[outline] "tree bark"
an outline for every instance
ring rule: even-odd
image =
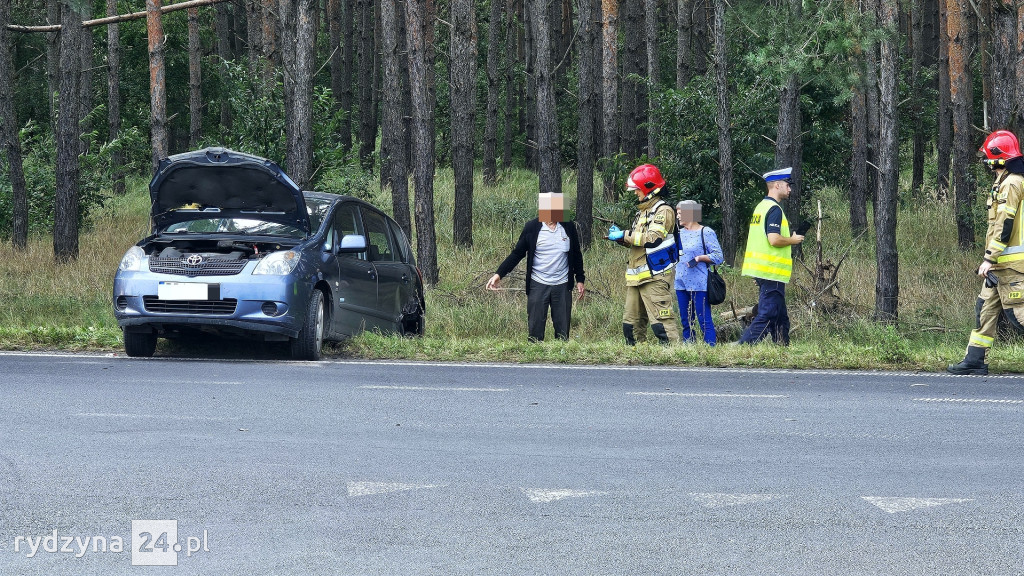
[[[151,110],[150,114],[152,157],[152,166],[155,174],[160,160],[168,156],[168,138],[166,126],[166,97],[164,53],[166,43],[160,10],[161,0],[146,0],[147,12],[147,27],[149,58]]]
[[[857,239],[867,228],[866,204],[867,192],[867,123],[865,83],[865,64],[864,53],[859,44],[855,44],[850,60],[851,69],[857,71],[856,79],[851,87],[851,159],[850,200],[849,204],[851,236]],[[851,20],[861,18],[862,12],[857,0],[846,0],[847,15]]]
[[[1024,23],[1016,23],[1016,9],[1010,6],[1010,0],[995,0],[992,7],[991,36],[990,47],[991,51],[989,117],[989,125],[992,130],[1006,129],[1010,128],[1014,107],[1016,69],[1024,54],[1017,52],[1017,26],[1024,27]]]
[[[726,263],[730,265],[734,263],[737,250],[737,219],[734,195],[731,136],[727,76],[727,44],[725,24],[726,0],[714,0],[714,51],[715,79],[717,98],[717,111],[716,122],[718,131],[720,195],[719,201],[723,216],[722,225],[721,245]]]
[[[1017,52],[1016,75],[1016,107],[1014,117],[1014,127],[1015,133],[1020,134],[1024,133],[1024,2],[1019,2],[1017,9],[1017,35],[1016,44]]]
[[[359,133],[360,139],[359,153],[360,163],[365,170],[373,170],[373,153],[376,146],[376,111],[373,105],[373,70],[375,62],[374,45],[373,0],[360,0],[360,22],[359,69],[358,73],[359,85],[359,110],[360,126]]]
[[[79,134],[85,134],[91,132],[89,117],[93,107],[93,39],[91,31],[83,27],[81,34],[81,46],[79,55],[81,59],[81,77],[79,87]],[[83,20],[92,15],[93,0],[82,0],[79,8],[82,12]],[[84,155],[87,151],[85,139],[80,139],[80,152]]]
[[[400,70],[399,60],[405,55],[400,46],[397,4],[399,0],[381,0],[383,62],[384,70],[383,78],[382,133],[389,155],[386,164],[389,170],[388,182],[391,189],[393,213],[396,221],[409,238],[413,238],[408,192],[408,169],[405,152],[405,142],[408,138],[403,117],[403,95],[409,88],[404,85]]]
[[[606,201],[612,201],[616,196],[614,185],[614,176],[611,164],[618,151],[618,91],[617,65],[618,13],[618,0],[602,0],[602,40],[603,66],[602,73],[603,139],[602,154],[608,164],[603,171],[604,196]]]
[[[558,124],[555,98],[553,64],[551,60],[551,28],[546,7],[546,0],[530,0],[535,42],[535,70],[537,86],[537,135],[539,170],[539,188],[542,193],[562,193],[560,160],[558,140]]]
[[[119,138],[121,123],[120,69],[121,65],[121,53],[118,24],[107,25],[107,63],[108,97],[107,107],[108,111],[108,138],[111,142]],[[115,195],[120,196],[125,194],[124,155],[119,146],[114,148],[111,155],[111,171],[113,175],[112,187]],[[118,15],[117,0],[107,0],[107,16],[113,16]]]
[[[55,128],[55,123],[57,119],[57,106],[56,95],[59,91],[60,59],[60,44],[61,40],[59,31],[46,32],[47,50],[47,56],[46,71],[48,90],[47,100],[49,105],[50,113],[49,121],[51,128]],[[62,8],[61,0],[46,0],[47,22],[52,25],[59,24],[62,20],[61,16]]]
[[[688,84],[692,75],[692,55],[690,37],[692,25],[692,16],[693,0],[677,0],[677,27],[676,90],[682,90]]]
[[[477,30],[473,0],[452,0],[451,5],[452,32],[450,57],[452,162],[454,175],[453,242],[458,247],[468,248],[473,245],[473,203],[476,89]]]
[[[404,0],[406,9],[407,45],[409,57],[410,90],[412,97],[412,113],[411,132],[413,144],[413,170],[414,174],[417,257],[424,283],[431,287],[438,282],[438,273],[433,191],[434,168],[434,109],[431,67],[433,63],[432,29],[435,12],[433,0]]]
[[[62,30],[60,35],[59,100],[59,111],[57,125],[56,183],[54,209],[53,248],[56,262],[62,263],[77,259],[79,252],[79,140],[79,99],[81,64],[80,52],[83,32],[82,16],[69,1],[62,6]]]
[[[876,252],[877,272],[875,294],[875,320],[893,324],[898,318],[899,272],[896,232],[898,201],[899,158],[898,123],[897,119],[899,66],[898,0],[882,0],[879,7],[880,23],[886,33],[880,44],[880,103],[879,182],[878,197],[874,207],[874,218],[876,234]]]
[[[974,231],[972,215],[972,199],[976,184],[970,173],[969,166],[973,154],[972,139],[971,106],[972,100],[971,87],[972,77],[968,59],[971,52],[969,31],[967,26],[969,5],[968,0],[948,0],[948,20],[947,27],[949,46],[949,74],[951,81],[951,101],[953,121],[953,173],[954,207],[958,233],[958,247],[964,251],[972,248],[974,240]]]
[[[937,191],[939,199],[946,199],[950,186],[950,173],[952,149],[952,117],[948,22],[948,8],[949,4],[947,0],[938,0],[939,10],[939,52],[937,68],[938,100],[937,115],[938,137],[936,146],[937,154]]]
[[[220,99],[220,120],[219,125],[223,134],[231,131],[233,121],[230,103],[227,93],[228,63],[234,60],[232,45],[231,4],[222,2],[216,5],[216,15],[215,24],[217,36],[217,51],[220,62],[218,68],[221,74],[221,83],[224,89]],[[108,0],[108,2],[116,2],[116,0]]]
[[[872,202],[876,199],[879,182],[878,165],[879,125],[879,82],[878,71],[879,63],[878,42],[870,37],[865,47],[866,80],[865,87],[865,98],[867,117],[867,146],[869,169],[867,173],[868,189]],[[864,11],[867,18],[867,25],[871,33],[878,28],[879,0],[864,0]]]
[[[789,74],[785,84],[780,91],[775,154],[775,164],[777,168],[792,167],[792,175],[791,194],[786,205],[787,219],[793,223],[799,223],[801,219],[802,197],[802,162],[800,92],[801,80],[796,72]],[[789,22],[791,27],[797,26],[802,16],[802,0],[789,0]],[[795,255],[801,255],[800,245],[796,245],[792,248]]]
[[[487,95],[484,136],[483,141],[483,182],[485,186],[495,186],[497,175],[497,140],[499,93],[500,87],[499,64],[501,60],[498,35],[501,24],[502,0],[491,0],[488,28],[486,67],[487,83]]]
[[[516,114],[515,97],[516,89],[515,74],[517,35],[518,25],[516,19],[515,3],[519,0],[507,0],[506,21],[506,31],[504,43],[506,57],[505,62],[505,85],[504,128],[502,138],[502,163],[503,169],[507,170],[511,168],[513,160],[513,144],[516,128],[515,124]]]
[[[263,57],[265,90],[272,91],[276,78],[275,69],[277,64],[282,58],[277,46],[278,42],[277,37],[279,0],[263,0],[262,19],[262,51]],[[294,11],[294,5],[290,8]]]
[[[189,101],[190,120],[189,139],[189,149],[197,149],[202,136],[202,110],[203,106],[201,84],[201,72],[202,50],[200,39],[200,29],[198,8],[190,8],[188,14],[189,92],[190,96]]]
[[[656,0],[645,0],[645,35],[647,59],[647,75],[649,86],[645,86],[647,111],[646,122],[647,142],[647,156],[652,158],[657,155],[657,148],[656,143],[657,135],[655,117],[655,104],[653,98],[656,88],[659,84],[660,79],[657,48],[657,27],[658,17]]]
[[[639,124],[636,120],[639,114],[639,104],[640,94],[638,83],[630,75],[645,76],[641,61],[643,27],[642,20],[643,2],[636,0],[620,3],[620,15],[622,19],[622,34],[625,40],[623,53],[620,61],[621,99],[619,112],[621,116],[620,127],[620,148],[630,160],[639,158],[640,152]]]
[[[248,64],[250,75],[254,76],[259,72],[260,56],[262,52],[262,47],[263,41],[262,37],[263,27],[262,4],[261,0],[245,0],[247,23],[247,50]]]
[[[340,104],[344,114],[342,118],[340,129],[340,142],[343,149],[347,151],[352,147],[352,125],[353,99],[354,95],[353,88],[353,73],[355,36],[354,31],[355,5],[358,0],[341,0],[343,8],[342,19],[342,35],[344,39],[344,46],[342,50],[342,89],[340,95]]]
[[[923,111],[923,95],[925,87],[922,81],[921,71],[924,65],[925,49],[924,23],[926,19],[925,6],[925,0],[914,0],[911,9],[911,44],[912,56],[910,85],[911,89],[911,106],[913,113],[913,118],[920,119]],[[924,122],[918,121],[914,123],[912,150],[912,166],[911,189],[912,193],[918,196],[923,186],[925,133],[924,135]]]
[[[585,250],[589,249],[593,236],[593,213],[595,146],[594,130],[597,113],[595,94],[598,86],[598,68],[595,51],[596,39],[596,29],[591,0],[583,0],[579,5],[578,13],[580,24],[579,38],[577,42],[579,113],[577,148],[577,172],[576,221],[580,229],[581,248]]]
[[[311,184],[313,169],[313,76],[316,70],[315,53],[317,22],[316,14],[317,0],[281,0],[283,76],[287,88],[285,92],[285,108],[293,111],[286,126],[286,161],[289,175],[299,187],[305,189]]]
[[[520,112],[525,116],[524,132],[526,136],[525,159],[525,165],[527,169],[537,171],[538,167],[536,126],[537,120],[537,101],[536,50],[535,27],[533,20],[531,6],[532,0],[524,0],[521,11],[524,25],[523,42],[526,71],[525,93],[521,95],[520,102],[524,102]]]
[[[0,26],[0,148],[8,163],[8,175],[12,189],[12,242],[15,250],[22,251],[27,247],[28,220],[28,205],[27,192],[19,134],[19,128],[14,99],[14,85],[15,79],[10,34],[5,27]],[[0,0],[0,21],[9,22],[11,18],[11,0]]]

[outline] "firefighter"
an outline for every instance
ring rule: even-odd
[[[994,183],[987,197],[988,223],[985,244],[985,254],[977,272],[984,284],[976,301],[976,328],[971,332],[965,356],[961,362],[947,367],[948,372],[960,375],[988,375],[987,356],[996,335],[998,318],[1001,312],[1012,325],[1021,330],[1024,320],[1024,230],[1020,222],[1021,203],[1024,198],[1024,163],[1017,138],[1012,132],[1000,130],[989,134],[980,150],[985,156],[983,161],[994,174]]]
[[[625,275],[626,293],[623,321],[623,333],[627,344],[634,345],[647,339],[648,324],[660,343],[665,345],[679,341],[679,328],[673,308],[674,294],[671,283],[674,278],[673,269],[678,257],[675,210],[661,198],[666,183],[658,168],[650,164],[645,164],[633,169],[626,182],[627,191],[636,195],[638,210],[631,228],[623,231],[613,224],[607,238],[629,248],[627,270]]]
[[[784,168],[763,174],[767,187],[767,195],[756,207],[750,221],[747,244],[741,272],[743,276],[753,276],[759,288],[757,314],[740,339],[739,344],[755,344],[770,334],[774,342],[788,346],[790,325],[785,298],[785,287],[792,275],[792,246],[801,243],[804,235],[790,233],[789,223],[779,202],[789,197],[792,168]]]

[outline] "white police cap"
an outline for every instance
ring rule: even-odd
[[[774,181],[783,180],[790,180],[792,173],[792,168],[790,167],[780,169],[768,172],[763,175],[764,180],[769,183]]]

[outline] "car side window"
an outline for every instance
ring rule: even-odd
[[[344,236],[353,234],[358,235],[363,235],[363,230],[362,225],[357,208],[354,204],[344,204],[339,207],[335,213],[334,222],[334,227],[336,234],[336,242],[339,243]],[[355,257],[362,259],[366,257],[361,254],[343,254],[340,256]]]
[[[363,214],[368,245],[367,250],[367,256],[370,261],[377,262],[387,262],[395,260],[393,245],[386,221],[381,215],[369,210],[364,210]]]
[[[396,259],[406,263],[410,262],[410,250],[407,237],[406,236],[399,225],[393,221],[388,222],[392,234],[392,238],[395,240],[396,250]]]

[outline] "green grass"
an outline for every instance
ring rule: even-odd
[[[570,342],[550,341],[535,343],[526,342],[525,295],[522,291],[522,266],[503,282],[506,292],[486,292],[482,286],[514,244],[525,220],[536,216],[537,180],[534,174],[519,170],[502,174],[497,187],[484,188],[478,174],[474,195],[474,247],[467,250],[452,247],[452,172],[439,171],[435,186],[440,282],[427,293],[427,335],[420,340],[368,334],[328,347],[327,354],[335,357],[492,362],[903,370],[937,371],[961,358],[973,320],[974,302],[979,286],[971,271],[977,264],[976,254],[958,252],[951,205],[934,202],[915,203],[900,214],[897,239],[900,250],[900,324],[893,328],[870,322],[874,303],[874,239],[871,233],[854,245],[840,272],[840,305],[825,315],[809,290],[811,276],[799,266],[787,291],[792,326],[792,345],[786,349],[767,343],[752,347],[710,346],[699,344],[625,346],[621,339],[621,326],[625,249],[597,239],[585,258],[588,296],[574,306]],[[0,349],[40,349],[121,351],[120,333],[110,307],[113,273],[124,251],[147,233],[149,205],[145,181],[135,180],[124,197],[110,198],[81,239],[80,259],[67,265],[54,264],[50,237],[32,237],[28,251],[16,253],[8,246],[0,251]],[[836,262],[851,245],[847,207],[838,188],[816,192],[827,216],[821,236],[825,259]],[[756,303],[757,294],[753,281],[727,268],[728,301],[715,309],[717,314]],[[989,359],[992,372],[1024,372],[1024,345],[999,339]],[[161,341],[157,354],[218,354],[217,350],[182,348]],[[718,322],[721,340],[735,339],[739,326]],[[375,192],[369,200],[387,210],[390,206],[390,192]],[[809,267],[815,251],[813,228],[804,245]],[[574,197],[575,181],[569,174],[564,187],[568,198]],[[598,200],[596,210],[603,215],[615,210]]]

